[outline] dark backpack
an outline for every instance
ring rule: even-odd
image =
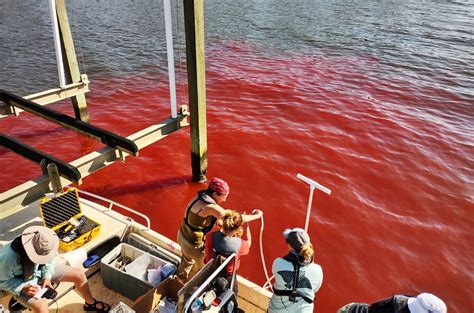
[[[299,300],[296,298],[302,298],[308,303],[313,303],[313,300],[299,293],[298,289],[298,283],[300,268],[301,266],[300,261],[297,256],[293,253],[289,253],[289,254],[282,258],[293,264],[294,269],[293,274],[293,286],[292,290],[282,290],[274,289],[274,294],[280,296],[289,296],[289,300],[292,302],[296,302]]]

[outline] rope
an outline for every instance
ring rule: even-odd
[[[77,25],[76,16],[74,13],[74,5],[73,3],[71,7],[71,11],[73,18],[74,28],[74,35],[77,36],[78,46],[79,49],[80,63],[85,74],[87,75],[87,71],[86,67],[82,50],[82,46],[80,36]]]
[[[263,287],[263,288],[267,289],[265,287],[267,284],[267,282],[272,290],[271,283],[271,279],[273,279],[273,276],[269,278],[268,272],[266,266],[266,264],[263,251],[263,237],[264,223],[263,214],[261,217],[261,224],[259,240],[260,247],[260,251],[261,259],[265,276],[266,277],[266,281]]]

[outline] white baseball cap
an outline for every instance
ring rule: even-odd
[[[421,293],[415,298],[408,298],[408,307],[411,313],[446,313],[447,309],[446,305],[441,299],[434,295],[430,293]]]

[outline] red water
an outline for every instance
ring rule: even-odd
[[[474,111],[468,100],[447,89],[430,88],[380,75],[382,66],[378,59],[368,56],[339,57],[298,55],[270,57],[239,43],[220,50],[207,52],[208,177],[219,176],[230,182],[231,193],[224,207],[248,212],[256,208],[264,210],[265,228],[263,239],[267,267],[271,269],[272,259],[287,252],[281,234],[285,227],[303,227],[309,191],[308,186],[296,179],[297,172],[314,179],[332,190],[332,195],[315,192],[309,231],[316,250],[316,260],[324,269],[324,280],[316,302],[318,312],[335,312],[338,307],[351,301],[370,302],[397,293],[431,292],[446,300],[450,312],[474,312],[474,303],[473,194],[472,183],[473,171],[472,118]],[[141,151],[138,158],[128,157],[125,165],[117,163],[85,178],[81,188],[102,195],[139,210],[150,216],[154,229],[174,239],[187,202],[203,185],[191,181],[189,128],[186,128]],[[93,124],[127,136],[168,116],[166,73],[150,73],[129,77],[104,77],[93,82],[87,98]],[[99,148],[99,144],[23,112],[18,118],[10,117],[1,120],[1,131],[67,161]],[[38,166],[0,148],[1,161],[0,188],[4,190],[40,175]],[[258,239],[260,223],[252,224],[253,243],[250,256],[243,258],[240,274],[262,286],[265,280],[260,259]],[[53,108],[72,114],[69,104],[55,104]]]

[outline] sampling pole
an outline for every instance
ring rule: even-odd
[[[308,231],[309,221],[310,216],[313,197],[314,189],[318,189],[329,195],[330,193],[331,195],[331,190],[328,188],[322,185],[311,179],[310,179],[299,173],[298,172],[297,177],[297,178],[308,184],[310,187],[310,191],[307,210],[305,225],[304,229],[306,230],[304,231]]]

